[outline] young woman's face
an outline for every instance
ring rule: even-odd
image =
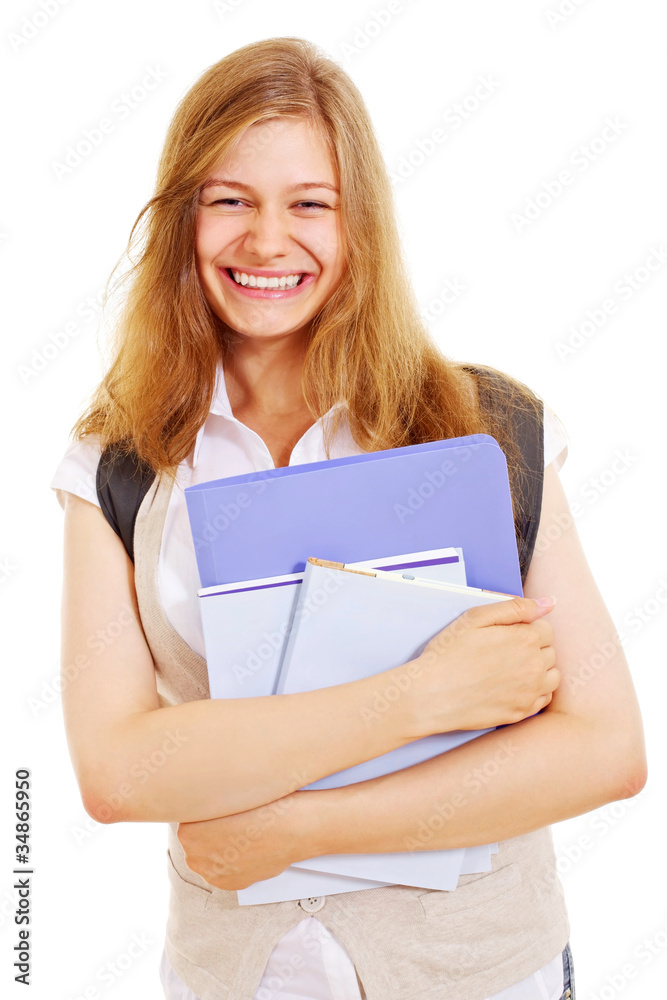
[[[206,299],[216,315],[243,336],[262,340],[306,333],[310,323],[337,286],[344,271],[345,254],[339,209],[338,176],[321,135],[306,120],[277,119],[250,127],[242,137],[234,153],[219,163],[202,189],[198,213],[196,248],[199,275]]]

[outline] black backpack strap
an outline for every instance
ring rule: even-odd
[[[113,446],[108,446],[102,453],[98,464],[96,476],[96,491],[101,508],[110,525],[123,542],[130,559],[134,562],[134,551],[133,536],[137,514],[140,506],[155,478],[155,472],[132,451],[121,451]]]
[[[543,402],[523,385],[523,391],[529,394],[522,405],[512,381],[499,371],[466,364],[464,368],[476,376],[480,402],[485,409],[506,421],[512,439],[518,443],[521,457],[518,468],[509,469],[512,494],[515,499],[515,528],[522,582],[524,584],[533,553],[539,527],[543,494],[544,462]],[[517,492],[523,499],[521,511],[517,514],[516,501]]]

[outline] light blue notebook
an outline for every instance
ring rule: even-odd
[[[521,595],[521,578],[506,461],[503,451],[490,435],[479,434],[299,465],[276,468],[195,484],[184,491],[202,587],[302,572],[310,555],[347,564],[394,552],[416,552],[452,545],[460,546],[465,554],[467,579],[473,585]]]

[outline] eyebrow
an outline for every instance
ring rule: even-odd
[[[234,189],[239,189],[249,191],[254,190],[251,186],[234,180],[219,178],[215,178],[206,182],[202,187],[202,191],[215,186],[225,186]],[[300,190],[319,188],[325,188],[339,194],[339,189],[333,185],[326,182],[298,182],[285,190],[290,193]]]

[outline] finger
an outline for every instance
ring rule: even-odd
[[[534,701],[532,706],[528,712],[527,717],[534,715],[544,709],[552,700],[552,693],[548,692],[540,696]]]
[[[547,646],[540,650],[541,661],[543,665],[545,672],[555,667],[556,665],[556,653],[553,646]]]
[[[500,601],[494,604],[478,606],[464,613],[478,626],[508,625],[519,623],[532,623],[550,612],[555,604],[555,598],[549,597],[536,600],[531,598],[524,598],[516,596],[509,600]],[[537,602],[545,600],[546,604],[541,604]]]
[[[561,671],[555,666],[549,668],[545,676],[545,680],[548,686],[549,691],[553,693],[561,683],[562,677]]]
[[[528,624],[528,626],[537,638],[540,648],[548,647],[553,645],[554,633],[553,627],[548,620],[539,619]]]

